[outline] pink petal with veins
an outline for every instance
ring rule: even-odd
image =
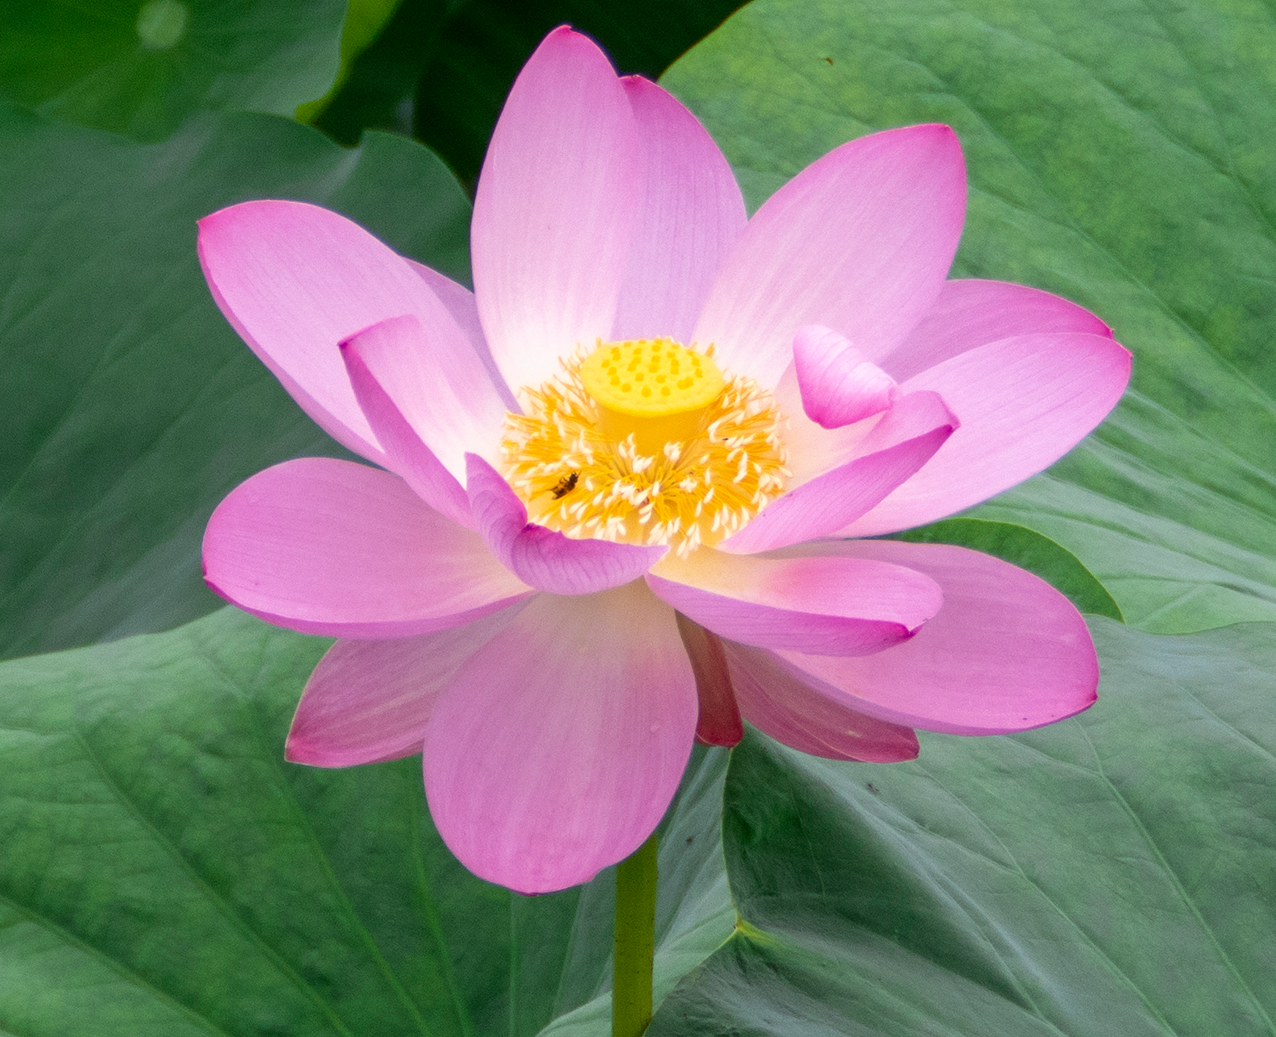
[[[203,554],[205,580],[214,591],[241,608],[275,624],[308,633],[361,638],[402,637],[457,626],[499,610],[533,593],[490,554],[480,537],[425,505],[400,477],[359,464],[327,458],[307,458],[287,462],[262,471],[233,490],[214,511],[204,535]]]
[[[671,611],[637,583],[586,598],[540,596],[461,667],[436,703],[425,737],[424,770],[430,814],[449,848],[475,875],[526,893],[548,892],[584,882],[637,849],[660,821],[677,788],[692,746],[697,714],[694,678]]]
[[[910,641],[875,655],[847,659],[779,650],[776,654],[805,683],[840,704],[896,724],[965,735],[1008,733],[1052,723],[1084,710],[1095,701],[1099,673],[1096,654],[1085,622],[1069,600],[1040,578],[994,557],[954,546],[883,541],[844,541],[807,545],[783,553],[792,557],[854,559],[907,566],[934,579],[943,590],[943,607]]]
[[[494,131],[478,183],[471,233],[473,272],[477,307],[494,359],[512,390],[539,386],[558,371],[558,358],[610,335],[629,252],[635,215],[643,190],[637,131],[630,103],[606,56],[588,38],[562,26],[549,34],[527,62],[513,86]]]
[[[421,752],[427,723],[439,693],[458,668],[474,653],[508,625],[518,611],[518,604],[456,628],[418,636],[385,640],[341,639],[325,654],[307,682],[289,732],[285,753],[287,760],[322,767],[343,767],[395,759]]]
[[[941,609],[942,597],[938,585],[928,577],[901,566],[841,558],[766,558],[729,555],[703,548],[684,559],[666,557],[645,577],[655,593],[678,611],[723,638],[766,647],[838,655],[855,655],[876,652],[905,640]]]
[[[724,646],[739,707],[748,721],[769,736],[797,750],[825,758],[880,763],[896,762],[913,759],[918,755],[918,741],[912,729],[870,717],[811,689],[768,651],[727,641]]]
[[[1112,337],[1111,330],[1102,320],[1079,305],[1047,292],[1017,284],[981,279],[955,279],[946,281],[934,305],[901,345],[877,361],[898,380],[904,381],[923,371],[971,349],[1017,335],[1072,332]]]
[[[728,163],[708,133],[684,106],[659,86],[636,75],[621,80],[634,112],[641,149],[644,186],[612,334],[614,340],[668,337],[687,345],[714,277],[746,226],[747,217],[743,199]]]
[[[955,132],[945,125],[920,125],[876,133],[850,141],[812,163],[780,189],[757,211],[715,281],[692,336],[699,344],[716,343],[718,360],[734,372],[747,373],[767,389],[774,386],[791,360],[793,334],[802,325],[819,324],[840,330],[875,364],[905,339],[938,297],[957,246],[965,213],[965,166]]]

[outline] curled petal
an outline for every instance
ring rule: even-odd
[[[592,539],[574,539],[539,525],[528,523],[526,508],[497,471],[476,455],[467,456],[470,507],[479,531],[493,553],[521,580],[548,593],[568,595],[590,594],[637,580],[668,550],[664,547],[649,547]]]
[[[666,557],[646,578],[655,593],[683,614],[723,638],[759,646],[836,655],[857,655],[876,652],[907,639],[939,610],[943,600],[938,585],[928,577],[901,566],[843,558],[763,558],[734,556],[703,548],[685,559]]]
[[[695,678],[699,707],[699,715],[696,732],[697,741],[707,745],[734,746],[743,738],[743,729],[740,712],[735,700],[726,657],[721,639],[684,615],[677,613],[678,629],[689,658]]]
[[[465,453],[490,450],[500,437],[506,408],[479,356],[470,348],[468,338],[453,324],[447,332],[425,327],[414,315],[402,315],[382,321],[342,341],[347,351],[353,347],[368,370],[423,443],[458,480],[465,475]]]
[[[694,678],[671,612],[638,583],[586,598],[538,596],[501,632],[461,667],[438,700],[425,737],[424,770],[430,811],[439,832],[460,861],[480,877],[526,893],[547,892],[587,881],[600,869],[632,853],[658,824],[677,788],[692,746],[697,714]]]
[[[926,466],[960,424],[936,392],[915,392],[901,398],[854,447],[852,458],[792,489],[763,509],[746,527],[718,545],[722,551],[734,554],[762,552],[832,534],[851,521],[851,515],[863,515]]]
[[[644,169],[644,188],[621,292],[612,338],[618,340],[666,336],[687,344],[713,278],[745,228],[747,217],[742,195],[728,163],[706,130],[684,106],[654,82],[635,76],[620,80],[634,110]]]
[[[375,359],[386,339],[394,340],[396,327],[414,325],[414,333],[420,330],[413,317],[400,317],[377,325],[341,343],[342,354],[357,399],[386,455],[386,466],[402,477],[425,502],[454,521],[468,527],[473,525],[464,488],[424,442],[369,367],[366,358],[370,353]]]
[[[769,651],[728,642],[724,646],[737,699],[744,717],[762,732],[797,750],[825,758],[881,763],[897,762],[917,758],[919,746],[914,730],[863,714],[810,688]]]
[[[357,638],[403,637],[457,626],[499,610],[533,593],[493,557],[477,534],[460,526],[424,504],[399,477],[363,465],[327,458],[305,458],[277,465],[249,478],[224,499],[210,518],[203,542],[204,575],[209,587],[234,604],[274,624],[308,633]]]
[[[810,325],[799,329],[794,339],[794,362],[804,411],[809,418],[828,430],[852,424],[889,409],[899,396],[898,386],[894,379],[870,362],[844,337],[832,330],[818,325]]]
[[[1094,429],[1117,403],[1130,377],[1130,353],[1107,336],[1067,333],[1018,336],[969,350],[911,378],[903,387],[906,393],[927,389],[941,394],[963,423],[924,468],[861,518],[842,529],[843,535],[870,536],[928,523],[974,505],[1048,467]]]
[[[730,369],[748,374],[766,388],[773,387],[792,358],[792,336],[800,326],[816,323],[841,330],[874,363],[904,340],[938,296],[956,249],[964,218],[966,193],[964,160],[955,134],[948,126],[922,125],[876,133],[849,142],[818,159],[777,191],[755,214],[712,287],[693,336],[699,344],[716,343],[719,358]]]
[[[559,357],[610,336],[629,250],[634,219],[642,188],[636,129],[630,103],[606,56],[587,38],[562,26],[549,34],[519,73],[495,128],[478,183],[471,235],[476,303],[493,356],[512,390],[538,386],[556,373]]]
[[[1099,665],[1085,621],[1066,597],[1036,576],[993,557],[956,546],[879,541],[846,541],[795,548],[785,554],[814,551],[905,566],[931,576],[943,589],[943,608],[910,641],[875,655],[855,659],[824,657],[787,651],[775,653],[801,680],[837,702],[892,723],[958,734],[994,734],[1024,730],[1058,721],[1088,708],[1095,700]]]
[[[285,753],[287,760],[322,767],[343,767],[395,759],[421,752],[427,724],[437,696],[461,664],[509,624],[520,606],[516,605],[453,629],[418,636],[385,640],[341,639],[325,654],[307,682],[289,732]]]

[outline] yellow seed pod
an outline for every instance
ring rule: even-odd
[[[667,338],[601,344],[581,363],[580,376],[587,393],[601,406],[611,411],[634,417],[654,418],[701,410],[718,398],[726,384],[722,372],[710,357],[693,351]]]

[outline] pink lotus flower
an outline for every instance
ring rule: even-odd
[[[656,826],[676,789],[694,738],[733,745],[745,719],[791,747],[833,758],[891,762],[916,756],[915,727],[966,735],[1018,731],[1071,716],[1094,702],[1099,669],[1087,629],[1072,604],[1040,579],[999,560],[957,547],[840,538],[888,533],[953,514],[1040,471],[1078,442],[1113,408],[1129,377],[1129,356],[1094,315],[1047,293],[1000,282],[945,280],[963,225],[966,175],[958,139],[948,126],[922,125],[872,134],[834,149],[779,190],[749,221],[728,163],[699,123],[659,85],[617,75],[590,40],[561,27],[545,40],[515,82],[485,159],[472,223],[473,293],[394,252],[344,217],[303,203],[264,201],[232,206],[201,221],[199,253],[217,305],[303,408],[339,441],[381,468],[316,457],[279,464],[242,484],[214,512],[203,544],[207,582],[232,603],[280,626],[339,638],[307,683],[287,744],[289,759],[329,767],[423,754],[429,809],[447,845],[477,875],[528,893],[569,887],[634,851]]]

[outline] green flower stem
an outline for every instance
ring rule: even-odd
[[[637,851],[619,864],[617,871],[616,906],[615,910],[612,1037],[641,1037],[652,1018],[652,986],[654,951],[654,935],[657,881],[657,836],[654,832]]]

